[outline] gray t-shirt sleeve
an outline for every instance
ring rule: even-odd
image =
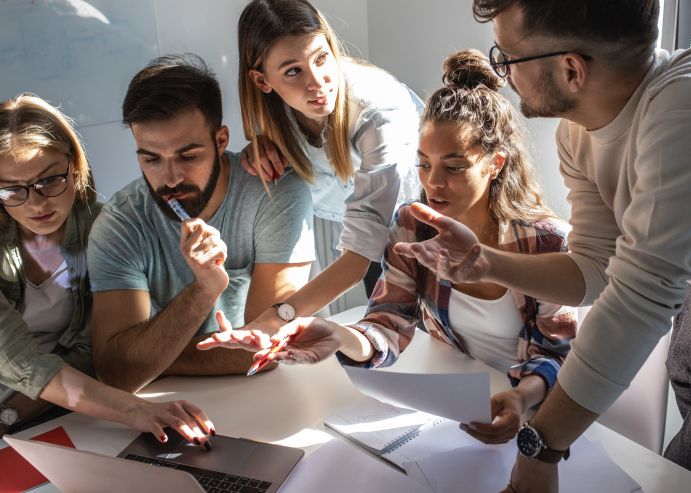
[[[307,185],[294,172],[288,172],[274,185],[270,185],[271,198],[264,196],[257,211],[254,224],[253,239],[255,251],[255,263],[297,263],[310,262],[315,259],[313,226],[313,214],[311,198]]]
[[[88,265],[92,291],[105,291],[125,289],[149,290],[144,260],[142,254],[145,250],[139,247],[141,243],[140,232],[141,226],[135,225],[124,215],[114,211],[109,207],[105,207],[94,224],[89,238],[88,259]]]

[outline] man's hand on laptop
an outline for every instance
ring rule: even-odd
[[[227,255],[227,247],[218,230],[210,226],[200,219],[191,219],[183,222],[181,227],[180,248],[185,260],[194,273],[196,281],[202,291],[206,292],[215,299],[224,291],[228,284],[229,278],[224,266]]]
[[[209,450],[210,448],[208,436],[215,435],[215,429],[212,422],[204,411],[193,404],[183,400],[157,403],[138,398],[139,402],[128,410],[125,424],[144,432],[150,432],[162,443],[167,442],[168,437],[164,429],[169,427],[174,429],[189,441]]]

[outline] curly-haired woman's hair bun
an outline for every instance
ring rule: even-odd
[[[483,85],[492,90],[497,91],[502,85],[502,79],[498,77],[492,68],[487,57],[480,51],[473,49],[464,49],[451,54],[447,58],[444,63],[444,69],[443,82],[448,88],[472,89],[480,85]]]

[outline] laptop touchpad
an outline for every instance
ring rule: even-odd
[[[257,445],[255,442],[221,436],[217,436],[210,439],[211,449],[212,450],[208,451],[195,444],[184,442],[180,443],[168,455],[167,460],[178,462],[189,465],[219,471],[240,469],[247,459],[253,452]]]

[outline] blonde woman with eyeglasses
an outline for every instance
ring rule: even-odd
[[[0,435],[16,430],[56,405],[152,433],[162,442],[167,441],[166,427],[173,427],[189,440],[205,445],[207,434],[213,433],[213,424],[201,409],[184,401],[151,403],[128,393],[107,386],[86,375],[92,371],[90,340],[88,328],[91,311],[91,296],[86,263],[87,240],[91,226],[101,208],[96,199],[92,176],[82,145],[68,119],[57,109],[37,96],[22,94],[0,104]]]

